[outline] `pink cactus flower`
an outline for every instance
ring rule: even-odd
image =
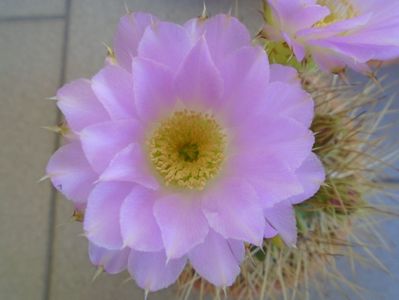
[[[359,72],[366,73],[371,71],[367,63],[371,60],[379,60],[384,61],[399,57],[399,2],[394,0],[268,0],[269,8],[267,15],[269,23],[265,25],[264,30],[269,38],[276,41],[283,40],[291,47],[298,61],[302,61],[306,55],[310,55],[323,71],[340,72],[347,66]]]
[[[312,151],[314,136],[309,129],[313,116],[313,100],[300,88],[295,70],[277,65],[270,66],[263,48],[253,45],[247,29],[236,18],[226,15],[218,15],[208,19],[199,18],[188,21],[184,26],[160,21],[156,17],[143,13],[134,13],[121,18],[114,40],[115,64],[108,63],[91,80],[79,79],[63,86],[57,93],[58,104],[72,133],[65,144],[50,159],[46,170],[54,186],[75,204],[76,209],[85,210],[84,231],[90,243],[90,260],[112,274],[127,268],[139,286],[148,291],[156,291],[174,283],[188,260],[198,273],[216,286],[229,286],[234,282],[245,254],[244,243],[261,245],[264,238],[279,234],[289,246],[296,243],[296,225],[292,206],[309,198],[317,191],[324,178],[323,166]]]

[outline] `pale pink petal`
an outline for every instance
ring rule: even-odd
[[[245,120],[249,120],[248,115],[255,113],[261,103],[267,101],[266,94],[266,90],[269,79],[269,66],[267,57],[263,49],[259,47],[243,47],[231,54],[224,62],[220,69],[222,77],[224,81],[224,92],[222,97],[224,105],[221,108],[232,127]]]
[[[302,39],[311,41],[312,40],[324,39],[338,35],[354,29],[359,28],[366,27],[372,18],[373,14],[371,12],[366,14],[362,15],[349,19],[341,20],[343,21],[334,22],[326,26],[318,27],[314,27],[303,29],[297,32],[297,36]]]
[[[130,118],[135,116],[134,98],[133,87],[133,77],[125,70],[118,66],[113,66],[109,65],[104,68],[92,78],[92,89],[111,117],[113,119],[121,119]]]
[[[382,12],[387,13],[392,12],[390,13],[398,14],[398,11],[391,8],[398,8],[399,4],[395,1],[389,0],[351,0],[351,3],[358,9],[362,12],[365,13],[369,11],[374,11],[376,16],[377,15]]]
[[[85,212],[84,225],[85,234],[90,241],[101,247],[104,247],[108,249],[121,249],[123,245],[120,226],[120,209],[123,202],[126,197],[130,192],[132,188],[132,184],[111,182],[97,184],[91,193],[88,200],[87,208]]]
[[[264,214],[267,220],[279,234],[288,246],[295,246],[297,239],[297,234],[296,221],[294,211],[292,204],[288,201],[284,201],[264,210]]]
[[[188,107],[205,109],[217,107],[219,105],[221,93],[222,93],[223,85],[219,72],[212,61],[206,42],[202,37],[187,56],[176,76],[175,82],[176,94],[181,101]]]
[[[322,70],[326,72],[334,72],[332,73],[341,72],[345,69],[345,64],[344,60],[346,60],[340,55],[335,53],[329,49],[317,48],[315,47],[313,52],[312,53],[312,57],[317,64],[320,68]]]
[[[52,183],[56,188],[75,204],[76,208],[84,208],[89,194],[94,186],[93,185],[94,181],[97,180],[97,175],[92,170],[84,155],[79,142],[74,142],[63,146],[56,151],[50,159],[46,168],[47,175],[50,176]]]
[[[142,135],[141,125],[136,120],[130,119],[132,120],[123,120],[100,123],[87,127],[81,132],[80,137],[83,150],[87,158],[93,169],[99,173],[102,173],[116,154],[131,143],[140,139]]]
[[[271,238],[275,237],[278,233],[269,223],[270,222],[266,222],[265,230],[264,233],[264,237],[267,238]]]
[[[264,112],[266,116],[271,117],[278,115],[285,116],[294,119],[308,128],[313,120],[314,112],[314,102],[310,95],[302,89],[302,87],[298,84],[288,84],[287,81],[291,79],[288,77],[286,82],[275,81],[269,84],[267,91],[267,99]]]
[[[147,58],[164,65],[170,68],[170,70],[175,71],[179,68],[185,57],[190,50],[192,46],[189,36],[184,27],[173,23],[165,22],[156,22],[147,28],[140,43],[138,51],[138,56],[142,58]]]
[[[397,41],[397,45],[386,43],[382,45],[375,43],[371,43],[369,39],[371,34],[372,33],[368,32],[369,38],[362,41],[355,42],[348,39],[344,39],[340,37],[335,37],[324,40],[312,41],[311,44],[318,47],[325,48],[332,50],[337,53],[345,57],[352,58],[357,62],[361,63],[365,63],[373,59],[383,60],[387,60],[395,58],[399,56],[399,40]]]
[[[390,47],[398,44],[398,37],[388,33],[392,32],[397,31],[399,26],[399,21],[396,19],[394,26],[396,27],[395,29],[391,27],[393,25],[387,24],[384,22],[381,27],[377,26],[370,28],[366,31],[358,30],[350,36],[335,36],[330,40],[346,43],[353,45],[359,44],[361,45],[373,47],[373,45],[378,46],[383,46]],[[378,39],[370,39],[370,35],[373,38],[378,36]],[[392,31],[388,30],[391,29]]]
[[[231,250],[238,264],[241,264],[243,261],[245,257],[245,245],[242,241],[230,239],[226,241],[228,241],[229,247]],[[216,231],[215,234],[217,234]]]
[[[204,28],[206,20],[206,19],[200,17],[196,17],[187,21],[184,25],[184,27],[186,30],[191,40],[191,42],[195,44],[203,35],[204,33]]]
[[[130,248],[125,248],[121,250],[110,250],[97,246],[89,241],[88,251],[89,253],[89,258],[93,265],[104,268],[106,272],[111,274],[115,274],[119,273],[123,271],[127,268],[129,253],[130,255]]]
[[[268,0],[269,5],[270,4],[277,21],[282,27],[285,31],[292,32],[297,31],[301,29],[310,27],[317,22],[323,19],[330,14],[330,10],[327,7],[316,4],[316,1],[292,0]]]
[[[317,4],[317,1],[309,0],[268,0],[272,16],[268,18],[269,23],[264,29],[264,33],[274,40],[285,40],[293,50],[296,57],[300,62],[308,52],[323,71],[336,73],[341,72],[346,66],[356,71],[367,74],[372,71],[366,63],[371,60],[388,60],[399,56],[399,41],[398,37],[399,29],[399,4],[394,1],[385,2],[370,0],[352,0],[345,4],[329,3]],[[324,18],[331,13],[339,16],[332,22],[323,22]],[[356,16],[347,17],[344,10],[348,10],[350,5],[356,12]],[[315,25],[318,21],[322,23]]]
[[[137,58],[133,60],[133,68],[132,72],[135,83],[134,87],[136,108],[138,116],[140,119],[148,122],[157,121],[162,118],[173,110],[177,99],[173,92],[173,73],[166,67],[148,59]]]
[[[136,185],[122,204],[120,217],[121,229],[124,244],[135,250],[142,251],[159,251],[163,249],[163,244],[160,230],[153,213],[154,202],[157,195],[154,192]]]
[[[302,62],[306,55],[306,51],[305,46],[304,46],[300,43],[295,40],[293,40],[290,45],[292,48],[294,54],[296,58],[299,62]]]
[[[190,250],[197,245],[203,242],[209,230],[207,221],[201,209],[201,202],[196,198],[191,199],[189,195],[172,194],[167,196],[162,197],[156,200],[154,207],[154,214],[161,231],[166,253],[168,258],[179,258],[186,254]]]
[[[303,192],[303,188],[293,170],[286,165],[286,162],[272,156],[245,155],[243,154],[233,158],[228,164],[232,166],[227,171],[233,176],[239,176],[250,183],[255,190],[263,207],[270,207],[277,203],[282,201],[292,196],[297,195]]]
[[[200,18],[192,19],[185,24],[186,28],[191,35],[194,42],[202,37],[207,41],[212,58],[216,65],[221,65],[224,59],[232,52],[251,43],[251,38],[249,33],[245,26],[236,18],[228,15],[220,14],[205,20]]]
[[[58,100],[57,105],[64,115],[69,127],[70,128],[75,131],[79,131],[87,126],[95,123],[109,120],[109,116],[102,105],[98,100],[92,90],[90,81],[85,79],[79,79],[63,86],[57,93],[57,98]]]
[[[308,199],[314,195],[319,189],[321,184],[325,181],[325,174],[323,166],[318,157],[314,153],[310,153],[310,154],[307,158],[295,173],[299,180],[303,188],[304,192],[298,195],[294,196],[290,198],[291,203],[296,204],[304,201]]]
[[[326,17],[331,13],[328,7],[319,5],[315,4],[317,5],[304,5],[303,9],[299,11],[293,12],[294,14],[291,19],[295,24],[297,30],[304,28],[310,27],[317,22],[324,19]],[[284,0],[282,1],[286,1],[288,0]],[[289,0],[287,1],[291,1],[293,0]]]
[[[267,163],[268,157],[279,160],[286,163],[288,168],[295,170],[300,166],[307,157],[311,151],[314,143],[314,137],[312,132],[306,127],[291,118],[279,117],[277,108],[274,115],[270,112],[253,116],[247,124],[243,123],[243,126],[236,128],[236,136],[232,143],[237,151],[240,151],[240,155],[249,157],[249,159],[255,158],[260,156],[262,162]],[[282,93],[281,97],[282,103],[284,100],[284,96]],[[288,115],[292,112],[280,112]],[[272,102],[269,109],[273,109],[273,104]]]
[[[129,272],[139,286],[140,287],[147,291],[155,291],[166,288],[175,282],[182,271],[186,263],[186,259],[185,257],[178,259],[167,260],[164,251],[156,252],[141,252],[132,250],[129,257],[128,268]]]
[[[239,179],[229,179],[218,186],[208,191],[203,195],[202,208],[210,226],[217,232],[221,234],[224,238],[243,240],[260,246],[263,239],[263,234],[265,223],[262,211],[262,207],[258,199],[258,196],[253,188],[247,183]]]
[[[193,249],[189,254],[190,261],[196,272],[215,286],[220,287],[231,286],[240,272],[240,268],[239,266],[243,258],[244,251],[242,250],[244,247],[242,242],[236,242],[240,244],[240,250],[233,251],[232,247],[229,242],[217,233],[211,230],[204,242]],[[235,248],[239,247],[235,244]],[[238,253],[240,257],[236,257]]]
[[[150,189],[158,189],[159,185],[158,181],[153,175],[146,157],[141,145],[133,143],[128,146],[116,154],[114,158],[111,161],[109,165],[101,175],[99,181],[124,181],[136,183]]]
[[[299,76],[297,70],[292,67],[287,66],[278,64],[270,64],[270,81],[271,83],[276,82],[280,82],[292,84],[296,85],[300,85],[301,84]]]
[[[113,44],[116,57],[119,64],[128,71],[131,71],[131,65],[133,57],[137,56],[137,52],[139,43],[142,37],[147,26],[155,22],[158,19],[151,14],[138,12],[136,13],[132,13],[125,16],[120,19],[115,35]]]

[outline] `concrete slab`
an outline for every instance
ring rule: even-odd
[[[64,0],[2,0],[0,3],[0,18],[21,17],[48,16],[53,15],[62,15],[64,11]]]
[[[59,21],[50,22],[20,23],[0,24],[0,84],[1,98],[0,121],[0,198],[0,237],[1,258],[0,269],[0,299],[41,299],[44,286],[44,275],[46,264],[50,186],[48,182],[39,184],[38,181],[45,173],[44,169],[49,156],[53,150],[54,135],[40,127],[55,124],[56,110],[55,104],[44,98],[54,95],[58,84],[63,23]]]

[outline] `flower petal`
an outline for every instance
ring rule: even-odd
[[[186,29],[189,31],[194,41],[199,39],[203,36],[208,44],[212,59],[217,66],[221,65],[224,59],[231,53],[239,48],[249,45],[251,42],[250,34],[246,28],[237,18],[223,14],[218,14],[206,20],[200,18],[192,19],[185,24]]]
[[[166,67],[148,59],[137,58],[133,60],[133,68],[132,72],[135,83],[134,87],[135,97],[135,101],[137,113],[140,119],[146,121],[154,121],[162,119],[163,115],[168,113],[174,108],[176,100],[177,100],[173,92],[173,73]]]
[[[130,120],[123,120],[100,123],[87,127],[81,132],[80,137],[83,150],[90,164],[95,171],[99,173],[102,173],[116,154],[131,143],[138,140],[141,137],[142,131],[140,124],[132,119]]]
[[[265,238],[271,238],[275,237],[278,233],[267,221],[266,223],[264,235]]]
[[[128,268],[129,272],[139,286],[147,291],[156,291],[167,287],[175,282],[185,266],[186,261],[185,257],[179,259],[167,260],[164,251],[156,252],[140,252],[132,250],[129,257]]]
[[[328,7],[315,4],[315,1],[291,0],[268,0],[268,2],[271,6],[275,15],[278,19],[278,23],[284,27],[284,30],[294,32],[292,31],[310,27],[317,22],[323,19],[331,13]]]
[[[285,82],[274,82],[269,84],[267,92],[267,104],[264,112],[269,118],[279,115],[291,118],[300,123],[307,128],[310,127],[314,114],[314,103],[310,95],[302,89],[302,87],[298,84],[289,84]]]
[[[122,205],[121,210],[120,220],[122,236],[124,241],[124,244],[135,250],[142,251],[158,251],[163,249],[163,244],[160,230],[153,213],[153,209],[155,198],[155,194],[154,192],[136,185],[127,197]]]
[[[176,92],[178,97],[183,103],[189,107],[198,107],[204,109],[213,108],[219,104],[223,87],[223,83],[219,73],[211,59],[209,51],[205,40],[202,37],[187,56],[176,76],[175,83]]]
[[[369,40],[371,34],[372,33],[368,32],[368,38],[363,41],[354,42],[349,39],[343,39],[339,37],[334,37],[324,40],[311,41],[311,44],[315,46],[325,48],[333,51],[342,56],[354,59],[357,62],[362,63],[366,63],[370,60],[386,60],[393,59],[399,56],[399,45],[393,45],[388,43],[384,45],[380,45],[373,43]]]
[[[245,246],[243,242],[241,241],[230,239],[229,238],[228,243],[230,248],[235,258],[239,265],[244,260],[245,256]],[[216,232],[215,234],[217,234]]]
[[[239,176],[251,184],[255,190],[263,207],[270,207],[277,203],[290,197],[299,194],[303,192],[303,188],[293,170],[287,166],[285,161],[280,158],[276,158],[270,155],[251,155],[249,152],[247,155],[243,154],[233,158],[231,162],[229,162],[230,168],[227,172],[233,176]]]
[[[119,64],[128,71],[131,71],[132,58],[137,56],[137,51],[139,43],[143,35],[145,30],[150,24],[154,23],[157,19],[156,17],[150,14],[137,12],[138,13],[132,13],[122,17],[119,22],[115,35],[113,43],[116,57]]]
[[[135,115],[133,84],[133,77],[125,70],[118,66],[109,65],[104,68],[92,78],[92,87],[94,92],[99,100],[113,119],[121,119],[130,118],[135,116]]]
[[[270,82],[280,82],[292,84],[296,84],[300,85],[301,84],[299,76],[297,70],[292,67],[287,66],[278,64],[270,64]]]
[[[192,44],[188,34],[184,27],[170,22],[157,22],[149,26],[148,26],[141,40],[138,51],[138,57],[147,58],[164,65],[168,67],[173,71],[177,70],[180,66],[188,52],[190,51]]]
[[[100,181],[124,181],[137,183],[150,189],[158,189],[159,185],[157,179],[153,176],[147,163],[147,159],[140,145],[132,143],[128,146],[116,154],[100,177]]]
[[[232,248],[231,244],[220,235],[217,233],[211,230],[204,242],[193,249],[189,254],[190,261],[195,270],[203,277],[211,283],[219,287],[231,286],[240,272],[240,268],[239,265],[243,258],[244,251],[243,250],[244,246],[242,242],[233,241],[235,250],[235,252]]]
[[[329,49],[326,49],[315,47],[312,53],[312,57],[317,64],[320,68],[322,70],[326,72],[333,72],[333,73],[341,71],[345,69],[345,60],[348,60],[347,58],[345,59],[345,58]]]
[[[310,153],[310,154],[300,167],[295,172],[303,188],[304,192],[298,195],[296,195],[290,198],[291,203],[295,204],[303,202],[311,197],[319,190],[320,186],[325,180],[325,174],[323,166],[318,157],[314,153]]]
[[[295,246],[297,239],[297,234],[296,221],[293,207],[289,201],[284,201],[274,205],[273,207],[268,208],[264,210],[264,214],[267,220],[277,231],[288,246]]]
[[[87,208],[85,212],[84,225],[85,234],[90,241],[101,247],[104,247],[108,249],[121,249],[123,245],[120,227],[120,210],[122,203],[131,190],[133,185],[125,183],[108,182],[106,183],[100,183],[96,185],[89,197]]]
[[[97,178],[97,175],[92,170],[84,155],[79,142],[73,142],[63,146],[56,151],[50,159],[46,168],[46,171],[52,182],[55,187],[69,199],[74,202],[75,206],[80,209],[84,207],[87,201],[88,196],[94,186],[92,185]]]
[[[269,79],[269,68],[268,59],[263,49],[259,47],[243,47],[236,51],[228,57],[220,68],[222,77],[224,81],[224,92],[222,97],[224,106],[223,107],[226,117],[233,125],[249,119],[247,116],[255,112],[261,103],[264,103],[266,99],[266,90]]]
[[[320,27],[314,27],[303,29],[297,32],[297,36],[301,39],[304,39],[308,41],[323,39],[339,35],[346,32],[351,31],[356,28],[366,28],[368,23],[373,19],[374,13],[368,13],[349,19],[345,19],[341,21],[330,23],[329,25]]]
[[[79,79],[63,86],[57,93],[57,98],[58,100],[57,105],[64,115],[69,127],[74,131],[79,131],[88,126],[89,125],[109,120],[109,116],[102,105],[98,100],[92,90],[90,81],[85,79]]]
[[[252,117],[251,121],[236,129],[236,136],[233,141],[236,149],[240,149],[241,156],[248,156],[249,163],[257,161],[267,164],[267,160],[276,159],[288,165],[286,166],[294,171],[300,166],[307,157],[311,151],[314,143],[314,137],[312,132],[306,127],[294,120],[284,117],[278,117],[277,109],[274,117],[271,113],[263,114]],[[269,106],[272,110],[273,103]]]
[[[88,253],[89,251],[89,257],[92,264],[99,267],[103,267],[105,271],[111,274],[116,274],[121,272],[126,269],[130,252],[130,248],[125,248],[121,250],[110,250],[97,246],[89,241]]]
[[[177,194],[173,194],[157,199],[154,208],[154,214],[161,231],[166,253],[168,259],[175,258],[179,258],[186,254],[190,250],[197,245],[203,242],[208,232],[208,225],[205,217],[201,209],[201,204],[199,199],[190,199],[189,196],[185,196]]]
[[[262,212],[262,207],[258,201],[258,197],[254,189],[247,183],[238,179],[230,179],[223,183],[219,183],[217,188],[212,189],[204,194],[202,204],[202,208],[207,219],[211,227],[225,238],[241,240],[249,242],[258,245],[262,244],[265,221]]]

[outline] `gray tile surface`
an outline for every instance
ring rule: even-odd
[[[0,118],[0,193],[1,197],[0,206],[0,252],[0,299],[41,299],[44,287],[44,277],[47,258],[46,249],[48,234],[48,224],[50,187],[48,182],[39,185],[38,181],[44,174],[44,167],[49,156],[53,150],[54,135],[45,131],[40,127],[55,123],[56,110],[55,104],[44,98],[55,94],[59,79],[62,22],[56,21],[49,24],[45,22],[31,23],[27,22],[0,25],[0,97],[1,101]]]
[[[64,12],[64,0],[0,0],[0,18],[13,17],[30,17],[52,15],[62,15]]]
[[[66,0],[0,0],[0,177],[0,238],[0,299],[86,300],[131,299],[143,299],[143,292],[135,286],[133,281],[123,282],[129,277],[127,273],[114,276],[104,274],[92,282],[95,269],[90,265],[87,254],[87,242],[81,236],[81,224],[71,221],[72,205],[58,194],[54,203],[50,202],[52,197],[48,183],[37,184],[37,180],[43,175],[46,163],[54,147],[55,137],[39,127],[56,123],[55,104],[41,99],[54,95],[60,80],[65,77],[66,81],[81,77],[90,77],[102,67],[105,54],[104,42],[110,45],[119,17],[125,13],[125,4],[133,11],[150,11],[165,20],[180,22],[201,14],[204,0],[72,0],[68,19]],[[377,299],[394,300],[399,299],[398,279],[378,271],[359,267],[357,275],[351,277],[374,292],[365,293],[365,299],[372,300]],[[206,0],[208,11],[212,14],[231,10],[255,33],[261,20],[258,11],[260,0]],[[399,246],[395,239],[399,228],[397,221],[392,221],[380,227],[392,242],[392,253],[378,254],[394,275],[399,274]],[[150,299],[175,299],[172,289],[151,295]],[[331,288],[326,299],[335,300],[344,299]],[[389,69],[391,76],[399,76],[398,66]],[[56,208],[52,219],[48,219],[50,207]],[[341,266],[344,270],[347,262],[341,261]],[[392,138],[397,138],[396,131],[392,131]],[[359,299],[350,292],[351,299]],[[66,27],[70,35],[63,34]],[[46,16],[46,20],[40,20],[41,16]]]

